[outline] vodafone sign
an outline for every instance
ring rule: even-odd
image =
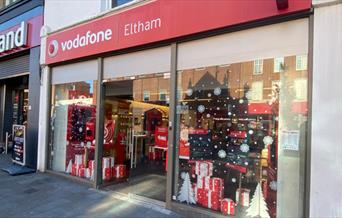
[[[222,1],[204,0],[199,3],[197,0],[178,1],[162,0],[157,0],[146,4],[123,12],[105,16],[71,28],[49,35],[47,39],[46,63],[50,64],[127,48],[155,42],[202,32],[248,22],[300,11],[308,10],[311,6],[311,0],[289,0],[287,9],[278,10],[276,0],[263,0],[259,1],[251,0],[236,0]]]

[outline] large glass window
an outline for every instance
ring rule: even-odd
[[[282,24],[254,29],[181,44],[178,48],[177,101],[176,145],[177,149],[173,200],[180,202],[198,206],[214,212],[242,217],[302,217],[303,206],[305,145],[307,116],[307,72],[305,66],[298,72],[298,65],[306,66],[307,55],[301,55],[301,64],[298,63],[298,55],[307,52],[307,38],[303,37],[307,32],[307,22],[302,20]],[[296,36],[296,40],[286,39],[280,31],[283,27]],[[282,73],[275,73],[274,60],[278,60],[276,70]],[[258,38],[258,46],[253,43]],[[278,43],[280,39],[283,43],[280,47]],[[235,45],[238,40],[239,47]],[[212,50],[205,48],[217,48]],[[283,57],[281,61],[278,57]]]
[[[96,88],[96,80],[92,81],[88,81],[54,85],[52,88],[51,133],[51,149],[50,168],[55,171],[62,172],[83,178],[89,179],[93,179],[94,173],[95,136],[96,101],[96,96],[94,91]]]

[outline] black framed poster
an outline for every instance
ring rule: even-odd
[[[25,134],[26,136],[26,130],[24,125],[13,125],[13,147],[12,158],[13,162],[14,162],[21,165],[25,165],[25,149],[26,139]]]

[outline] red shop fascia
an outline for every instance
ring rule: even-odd
[[[285,19],[294,19],[299,16],[307,16],[311,8],[311,0],[267,0],[257,1],[253,0],[235,1],[201,1],[200,4],[196,1],[179,1],[158,0],[154,1],[149,1],[139,6],[120,12],[110,12],[105,15],[83,23],[51,34],[47,36],[46,65],[59,64],[65,61],[69,61],[92,56],[97,56],[107,53],[164,41],[176,41],[181,38],[185,37],[200,35],[217,30],[228,30],[234,27],[242,27],[246,28],[273,22],[281,21]]]

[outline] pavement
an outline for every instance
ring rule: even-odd
[[[161,206],[154,204],[132,199],[124,195],[114,194],[111,192],[94,189],[85,184],[74,181],[55,175],[47,173],[36,173],[16,176],[12,176],[0,170],[0,217],[8,218],[12,218],[30,217],[34,218],[71,217],[94,217],[103,218],[107,217],[116,218],[137,218],[141,217],[162,218],[181,218],[182,216],[168,210]],[[10,164],[10,157],[4,154],[0,154],[0,169]]]

